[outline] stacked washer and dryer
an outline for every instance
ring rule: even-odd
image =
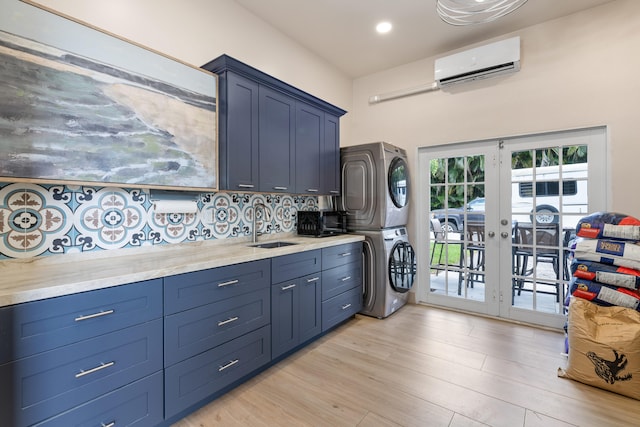
[[[337,203],[340,210],[347,211],[347,230],[365,236],[363,255],[364,278],[363,283],[363,310],[359,313],[380,318],[385,318],[407,303],[409,291],[413,285],[416,271],[416,261],[415,252],[409,242],[406,227],[408,216],[410,188],[406,151],[385,142],[372,143],[341,148],[342,191]]]

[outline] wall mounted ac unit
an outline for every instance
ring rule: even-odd
[[[454,84],[478,80],[518,71],[520,67],[520,37],[514,37],[508,39],[485,45],[435,60],[435,80],[439,87],[444,87]]]

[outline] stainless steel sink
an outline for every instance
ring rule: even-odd
[[[251,247],[262,248],[278,248],[288,246],[295,245],[298,243],[284,242],[280,241],[277,241],[273,242],[267,242],[258,244],[250,245]]]

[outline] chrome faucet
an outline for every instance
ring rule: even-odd
[[[262,208],[265,221],[270,221],[270,214],[266,206],[260,202],[256,202],[253,207],[254,208],[253,213],[252,236],[252,243],[257,243],[257,237],[263,233],[257,232],[257,216],[258,208]]]

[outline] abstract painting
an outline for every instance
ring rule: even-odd
[[[106,185],[131,185],[150,188],[183,188],[212,190],[217,188],[217,76],[193,67],[114,36],[27,4],[11,2],[15,9],[0,17],[0,180],[11,182],[37,182],[94,183]],[[72,39],[82,37],[89,51],[73,51]],[[70,40],[70,47],[57,45]]]

